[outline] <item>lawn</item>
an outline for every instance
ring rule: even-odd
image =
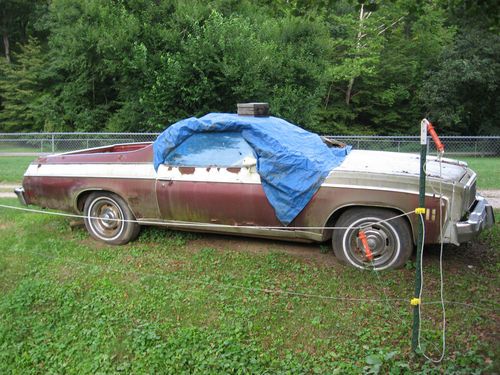
[[[496,157],[492,157],[476,158],[469,157],[465,158],[458,158],[467,162],[470,168],[474,170],[478,175],[478,187],[484,189],[500,189],[500,158]]]
[[[447,372],[451,373],[496,372],[499,365],[492,360],[498,356],[498,299],[500,229],[498,225],[472,245],[448,248],[444,255],[445,289],[447,304],[447,356],[441,365],[435,365],[410,352],[412,309],[409,303],[414,287],[415,270],[412,261],[404,269],[380,273],[364,272],[340,266],[326,246],[302,245],[260,240],[237,240],[230,237],[199,235],[149,228],[143,230],[138,240],[126,246],[111,247],[92,241],[81,227],[70,229],[69,219],[0,209],[0,373],[144,373],[361,373]],[[422,342],[427,354],[438,357],[440,344],[440,304],[423,304]],[[424,302],[437,302],[439,287],[439,249],[428,248],[424,257],[425,283]],[[1,204],[18,205],[14,199],[2,199]],[[287,294],[282,291],[293,291],[307,294]]]
[[[0,183],[21,183],[23,175],[26,170],[28,166],[35,158],[34,156],[0,156]]]

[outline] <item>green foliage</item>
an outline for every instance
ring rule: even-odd
[[[466,133],[474,135],[500,134],[500,115],[498,111],[498,99],[500,95],[500,35],[475,29],[467,29],[458,34],[453,45],[445,49],[441,55],[438,63],[431,71],[420,93],[421,99],[427,107],[431,115],[448,134],[462,134]]]
[[[179,50],[159,53],[160,64],[154,72],[153,83],[150,89],[141,97],[141,101],[152,115],[147,119],[149,128],[163,129],[165,124],[193,115],[202,115],[210,111],[235,112],[235,103],[246,101],[269,101],[274,114],[284,117],[296,122],[309,124],[313,122],[314,111],[321,98],[322,66],[323,42],[328,42],[325,28],[312,23],[302,22],[296,19],[268,20],[258,26],[250,19],[237,16],[224,17],[221,13],[214,11],[205,20],[194,23],[191,27],[191,32],[184,38]]]
[[[45,1],[7,0],[0,10],[2,30],[11,42],[12,62],[2,61],[0,75],[0,131],[157,131],[182,118],[202,115],[211,111],[234,111],[237,101],[269,101],[273,114],[320,133],[417,134],[418,121],[429,113],[441,133],[460,134],[499,133],[497,110],[498,84],[498,18],[492,1],[485,3],[452,1],[420,2],[401,0],[391,2],[342,0],[292,1],[161,0],[152,2],[135,0],[114,2],[66,0]]]
[[[47,78],[45,73],[46,63],[46,55],[42,52],[42,48],[36,39],[30,39],[27,44],[23,45],[19,54],[16,55],[17,64],[10,64],[4,61],[0,61],[0,94],[2,97],[2,103],[3,109],[0,113],[0,119],[2,127],[5,131],[15,132],[30,131],[43,131],[45,119],[41,114],[43,110],[43,102],[44,98],[43,89],[45,82]]]
[[[336,18],[340,36],[337,40],[337,50],[343,51],[330,70],[332,82],[323,115],[336,125],[335,133],[366,133],[373,132],[377,134],[413,134],[420,118],[424,115],[420,105],[415,99],[425,73],[433,64],[442,47],[451,41],[453,30],[445,27],[445,18],[443,12],[435,5],[424,4],[419,6],[401,1],[397,6],[382,5],[362,21],[354,17],[354,10]],[[353,85],[349,89],[350,79]]]

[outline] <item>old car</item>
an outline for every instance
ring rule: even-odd
[[[239,116],[235,114],[212,114],[200,119],[188,119],[180,126],[173,125],[153,143],[120,144],[40,157],[33,161],[25,173],[22,186],[15,191],[22,203],[84,215],[86,228],[93,238],[111,244],[121,245],[133,240],[138,236],[141,225],[163,225],[174,229],[311,242],[331,241],[334,253],[341,262],[360,268],[386,269],[400,267],[409,259],[415,246],[419,216],[412,213],[418,205],[419,169],[419,155],[413,154],[332,148],[315,135],[286,122],[272,117]],[[427,182],[425,224],[425,244],[441,242],[458,244],[471,239],[494,222],[493,211],[487,201],[476,192],[476,173],[461,161],[428,157],[426,162]],[[372,254],[369,260],[358,235],[362,227]]]

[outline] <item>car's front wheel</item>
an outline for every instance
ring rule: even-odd
[[[370,269],[381,270],[402,267],[410,257],[413,251],[413,244],[410,227],[404,217],[392,218],[397,215],[393,211],[379,208],[353,208],[343,212],[334,225],[346,229],[334,229],[332,237],[332,244],[335,256],[343,263],[363,269]],[[368,257],[359,236],[361,228],[365,234],[372,257]]]
[[[135,218],[132,212],[124,200],[115,194],[104,192],[96,192],[89,195],[84,204],[85,225],[91,236],[96,239],[114,245],[121,245],[137,238],[140,228],[139,224],[135,222]]]

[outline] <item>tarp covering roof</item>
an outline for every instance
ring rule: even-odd
[[[273,117],[261,117],[239,116],[235,114],[211,113],[199,118],[190,118],[182,120],[172,125],[159,135],[153,146],[154,154],[154,166],[156,170],[164,163],[167,156],[174,148],[195,133],[204,132],[240,132],[244,138],[253,149],[257,157],[257,171],[260,175],[262,186],[268,200],[274,209],[277,217],[283,225],[288,225],[299,214],[312,198],[332,169],[341,164],[352,147],[338,148],[329,148],[318,135],[307,131],[282,119]],[[207,165],[212,164],[207,159]]]

